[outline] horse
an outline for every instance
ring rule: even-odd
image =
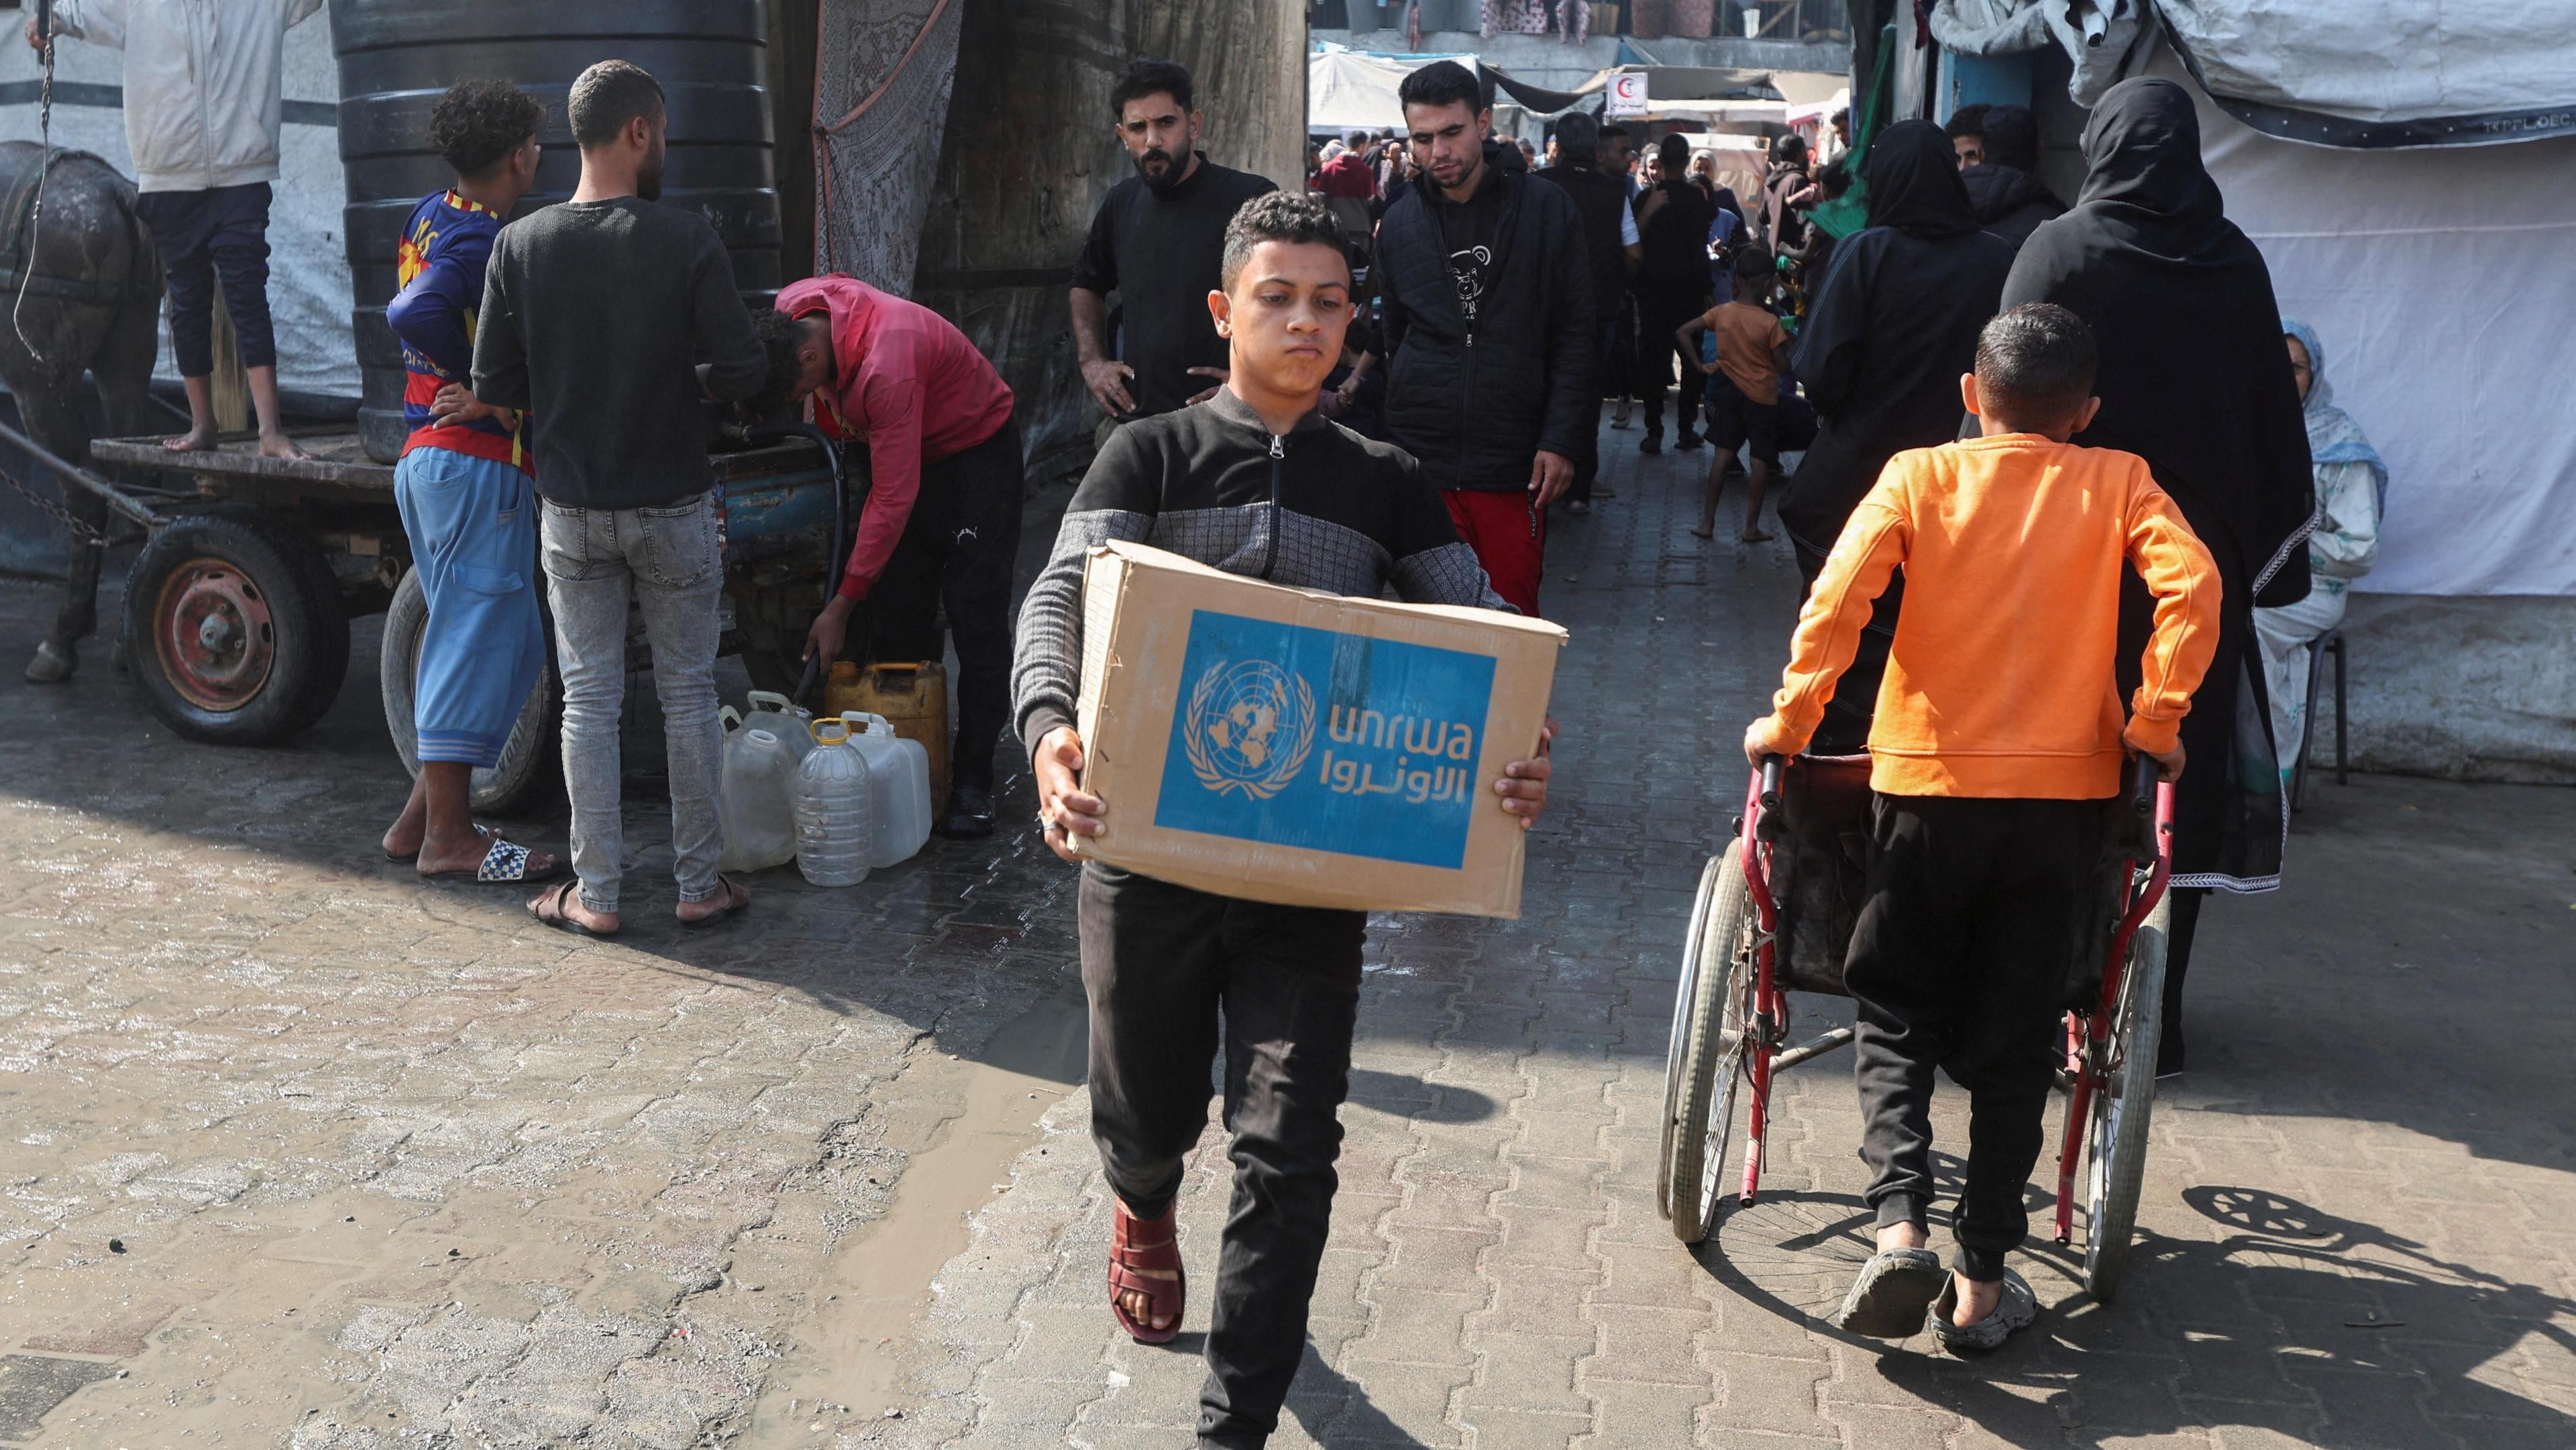
[[[14,398],[29,437],[64,460],[86,468],[90,441],[83,390],[93,379],[110,433],[130,437],[154,431],[148,387],[156,358],[164,266],[136,212],[134,183],[97,156],[14,141],[0,144],[0,381]],[[77,526],[69,529],[67,575],[55,623],[24,673],[31,684],[67,681],[78,668],[77,644],[96,628],[96,597],[107,518],[107,501],[71,480],[59,480],[62,502]]]

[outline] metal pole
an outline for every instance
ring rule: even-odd
[[[45,464],[59,476],[74,482],[105,499],[110,506],[147,528],[158,528],[165,522],[148,507],[87,470],[66,461],[16,428],[0,423],[0,437],[24,450]]]

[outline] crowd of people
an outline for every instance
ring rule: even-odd
[[[2023,1238],[2064,955],[2127,757],[2154,759],[2179,796],[2163,1069],[2183,1067],[2180,995],[2205,894],[2278,883],[2284,774],[2305,733],[2306,655],[2373,556],[2388,472],[2326,384],[2324,341],[2278,313],[2262,258],[2223,214],[2186,92],[2159,79],[2113,87],[2084,131],[2085,182],[2071,209],[2037,180],[2037,128],[2021,107],[1965,107],[1945,126],[1907,120],[1820,169],[1794,136],[1774,146],[1758,198],[1739,198],[1678,133],[1639,153],[1628,128],[1565,115],[1544,150],[1500,140],[1475,73],[1441,60],[1402,82],[1400,134],[1352,134],[1320,149],[1298,193],[1209,159],[1192,75],[1148,59],[1122,73],[1107,118],[1135,171],[1105,196],[1074,260],[1066,305],[1083,384],[1102,413],[1095,456],[1011,628],[1023,475],[1014,395],[990,359],[937,313],[843,275],[799,280],[747,312],[716,231],[695,212],[658,205],[668,117],[658,81],[614,59],[585,70],[566,97],[581,179],[570,198],[511,220],[535,182],[543,105],[506,81],[461,82],[436,102],[425,137],[454,175],[412,211],[386,316],[409,371],[396,497],[429,605],[415,704],[422,771],[383,848],[427,877],[546,887],[527,906],[546,925],[601,938],[623,929],[620,739],[630,615],[640,616],[667,736],[677,920],[699,928],[749,908],[722,857],[715,669],[723,541],[705,405],[796,415],[870,448],[874,492],[807,634],[808,657],[958,658],[953,787],[937,829],[967,839],[994,830],[994,754],[1007,729],[1030,757],[1045,844],[1083,867],[1078,910],[1094,1138],[1115,1199],[1108,1307],[1139,1342],[1173,1339],[1189,1292],[1172,1207],[1218,1068],[1236,1178],[1216,1271],[1199,1436],[1210,1447],[1263,1444],[1294,1378],[1329,1220],[1361,979],[1362,913],[1255,903],[1106,867],[1080,848],[1115,827],[1113,804],[1082,789],[1083,558],[1103,542],[1146,542],[1222,570],[1309,589],[1539,614],[1550,521],[1602,498],[1600,442],[1640,404],[1646,453],[1711,447],[1694,533],[1708,539],[1740,455],[1750,543],[1772,498],[1800,570],[1803,609],[1773,711],[1746,732],[1750,760],[1812,752],[1874,757],[1868,885],[1848,960],[1877,1245],[1837,1318],[1848,1329],[1990,1349],[2037,1312],[2006,1259]],[[208,268],[245,318],[262,181],[241,170],[146,176],[175,306],[201,319]],[[569,856],[543,855],[473,823],[469,779],[497,759],[550,649],[563,679]],[[1929,1093],[1936,1067],[1970,1089],[1972,1124],[1950,1268],[1930,1253]],[[1554,723],[1484,791],[1526,828],[1547,806]],[[1814,209],[1859,189],[1867,224],[1836,236]],[[55,33],[109,38],[61,0]]]

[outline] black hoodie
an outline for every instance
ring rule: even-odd
[[[1945,443],[1957,435],[1962,415],[1958,378],[1972,368],[1977,334],[1994,313],[2014,256],[2011,245],[1979,229],[1955,164],[1955,149],[1940,127],[1918,120],[1894,125],[1874,142],[1868,157],[1869,227],[1838,243],[1793,350],[1794,368],[1819,416],[1819,435],[1795,473],[1779,514],[1798,547],[1801,566],[1811,578],[1857,504],[1896,451]]]
[[[1577,203],[1559,186],[1532,177],[1514,147],[1487,144],[1487,178],[1469,204],[1449,203],[1427,177],[1389,208],[1380,226],[1375,275],[1381,294],[1387,381],[1385,436],[1419,460],[1425,478],[1444,490],[1515,491],[1528,487],[1534,456],[1541,449],[1579,460],[1591,444],[1598,417],[1596,308],[1591,260]],[[1475,235],[1482,261],[1464,281],[1452,272],[1448,213],[1457,213],[1459,237]],[[1491,231],[1468,224],[1470,208],[1494,207]]]
[[[1986,163],[1960,170],[1959,176],[1970,197],[1972,208],[1982,229],[2020,247],[2041,224],[2065,213],[2066,207],[2031,174],[2015,167]]]

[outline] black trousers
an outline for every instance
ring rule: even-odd
[[[1009,717],[1010,611],[1023,501],[1020,434],[1014,418],[983,443],[924,467],[913,513],[870,597],[867,658],[872,661],[939,661],[945,654],[939,623],[942,605],[958,659],[957,720],[950,756],[952,788],[992,789],[995,747]]]
[[[1260,1446],[1273,1429],[1304,1348],[1309,1307],[1329,1227],[1360,980],[1364,913],[1249,903],[1094,864],[1085,867],[1079,895],[1079,940],[1089,1011],[1089,1071],[1094,1136],[1109,1184],[1134,1215],[1160,1217],[1180,1188],[1184,1156],[1203,1132],[1222,1017],[1224,1111],[1235,1178],[1214,1288],[1199,1432],[1203,1446]]]
[[[207,377],[213,372],[211,334],[215,279],[220,274],[225,304],[233,322],[244,367],[275,365],[273,328],[265,294],[270,250],[266,237],[272,198],[271,184],[261,182],[201,191],[141,193],[135,209],[165,263],[174,361],[183,377]]]
[[[1679,358],[1680,398],[1676,413],[1676,432],[1690,434],[1701,411],[1706,376],[1699,371],[1696,359],[1685,354],[1674,336],[1680,325],[1707,310],[1706,292],[1638,288],[1638,357],[1636,381],[1648,434],[1661,433],[1665,382],[1673,375],[1675,358]]]
[[[1953,1222],[1958,1271],[1977,1281],[1994,1281],[2027,1232],[2025,1188],[2041,1147],[2053,1070],[2061,1056],[2064,995],[2100,862],[2104,805],[2096,801],[1881,796],[1875,798],[1865,893],[1846,960],[1846,986],[1857,1005],[1856,1076],[1865,1124],[1862,1154],[1874,1175],[1866,1196],[1880,1224],[1925,1223],[1933,1195],[1930,1112],[1936,1066],[1970,1092],[1971,1110],[1966,1181]]]

